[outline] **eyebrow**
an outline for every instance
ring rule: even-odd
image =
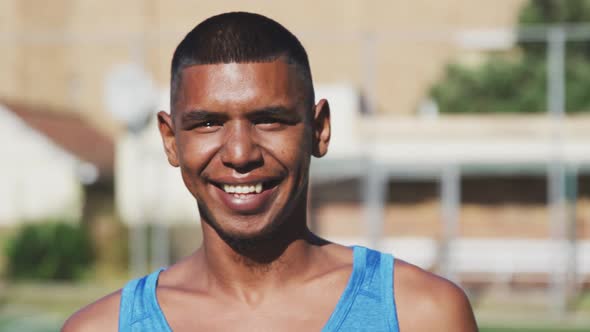
[[[245,115],[249,118],[274,117],[284,119],[290,121],[296,122],[301,120],[301,114],[295,110],[282,106],[270,106],[272,107],[267,107],[259,109],[254,110]]]
[[[195,109],[197,110],[191,110],[181,115],[181,123],[190,122],[198,122],[208,120],[219,119],[223,119],[227,117],[223,114],[216,112],[209,111],[205,110]]]
[[[269,117],[281,119],[294,123],[301,121],[303,117],[296,110],[281,106],[271,106],[250,111],[245,114],[245,117],[249,119],[256,119]],[[210,111],[202,109],[196,109],[185,112],[180,119],[181,123],[190,123],[217,120],[227,120],[228,116],[224,113]]]

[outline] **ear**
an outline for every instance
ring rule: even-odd
[[[326,99],[321,99],[314,107],[313,130],[313,149],[312,153],[314,156],[319,158],[323,156],[327,153],[330,139],[331,132],[330,123],[330,110],[329,105]]]
[[[175,134],[173,120],[169,114],[161,110],[157,115],[158,121],[158,125],[160,133],[163,143],[166,155],[170,164],[175,167],[179,167],[177,152]]]

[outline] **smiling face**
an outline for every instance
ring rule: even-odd
[[[184,183],[197,200],[203,220],[225,238],[250,239],[266,235],[286,222],[300,222],[305,224],[305,211],[294,211],[295,207],[305,207],[309,165],[311,155],[321,156],[326,153],[329,136],[329,109],[324,99],[311,109],[305,101],[304,88],[294,67],[279,59],[271,62],[198,65],[188,67],[182,71],[182,83],[178,90],[172,118],[162,111],[159,115],[159,125],[168,158],[172,165],[180,167]],[[301,221],[291,220],[294,215],[304,216]]]

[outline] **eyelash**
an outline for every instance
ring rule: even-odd
[[[206,127],[221,126],[224,124],[218,121],[214,121],[210,120],[212,121],[204,121],[195,125],[195,127]]]
[[[253,121],[254,124],[262,124],[279,123],[283,123],[285,122],[275,118],[260,118]]]
[[[270,117],[265,117],[263,118],[258,118],[252,120],[253,125],[277,125],[282,127],[282,125],[288,125],[289,121],[281,119]],[[195,129],[207,130],[208,129],[215,129],[215,127],[221,127],[224,125],[224,121],[212,120],[207,120],[195,124],[192,128]]]

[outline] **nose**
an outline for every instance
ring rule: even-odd
[[[260,148],[253,136],[253,129],[249,123],[244,123],[240,121],[240,122],[227,126],[226,135],[221,153],[221,160],[223,164],[236,170],[241,173],[246,173],[262,165],[263,160]]]

